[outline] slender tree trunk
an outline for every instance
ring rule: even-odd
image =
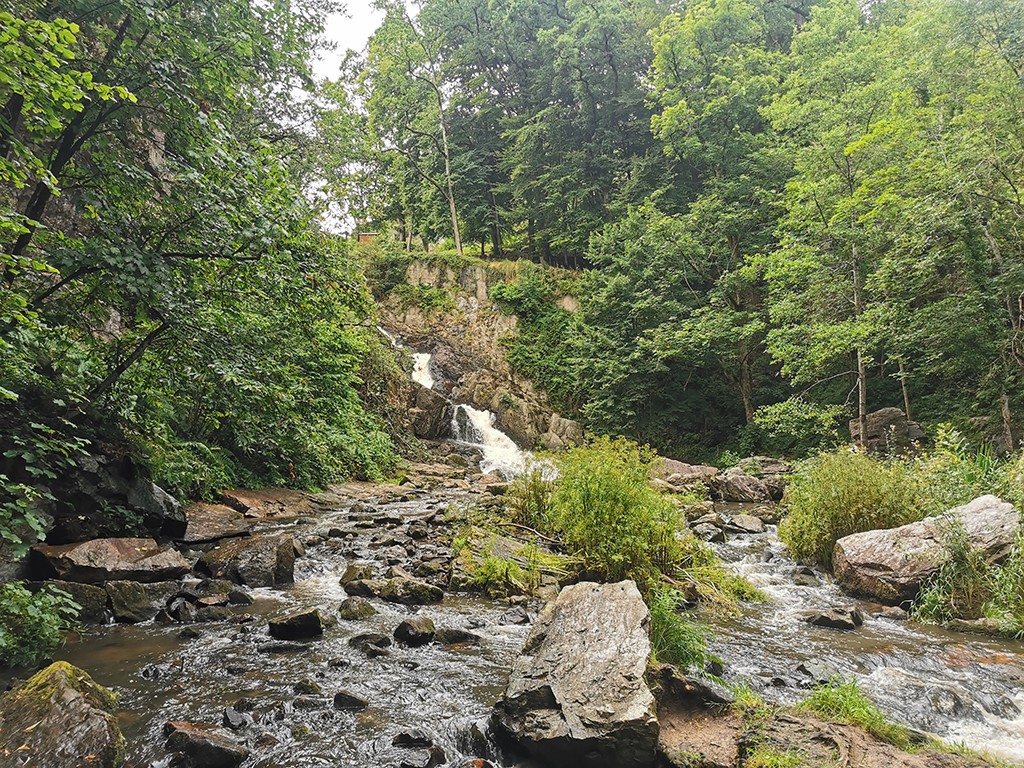
[[[909,392],[907,386],[907,375],[905,365],[903,359],[899,358],[898,360],[900,384],[903,398],[905,415],[908,420],[912,420]]]
[[[1010,404],[1010,399],[1005,386],[1001,389],[1000,400],[1002,420],[1003,434],[1004,439],[1010,451],[1015,450],[1016,446],[1015,440],[1012,428],[1012,418]]]
[[[857,357],[858,418],[859,436],[859,443],[862,449],[866,447],[866,422],[868,404],[867,395],[867,370],[865,350],[862,343],[859,343],[856,351]],[[864,301],[861,271],[856,244],[852,244],[852,262],[855,316],[860,317],[864,311]]]
[[[754,420],[754,410],[752,402],[753,380],[750,359],[750,353],[746,352],[742,357],[741,361],[740,390],[743,403],[746,424],[752,424]]]
[[[127,357],[111,370],[105,378],[95,387],[89,393],[90,400],[94,401],[98,399],[117,382],[122,375],[136,362],[140,359],[147,350],[157,339],[161,335],[169,329],[170,325],[167,321],[162,321],[160,325],[150,331]]]
[[[448,136],[445,118],[442,93],[438,86],[434,85],[435,92],[439,113],[439,125],[441,134],[445,177],[447,189],[447,194],[456,250],[459,257],[463,256],[463,252],[451,167],[451,162]]]
[[[497,199],[492,190],[488,192],[491,214],[491,219],[489,227],[492,247],[492,257],[496,259],[501,258],[502,249],[500,223]]]

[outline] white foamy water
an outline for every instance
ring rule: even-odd
[[[412,380],[415,382],[428,389],[433,389],[435,382],[430,367],[432,355],[428,353],[414,353],[413,356],[414,365],[412,373]]]
[[[964,743],[976,750],[995,758],[1024,764],[1024,692],[1014,695],[1013,700],[1023,714],[1014,719],[1004,719],[985,712],[983,721],[968,721],[954,724],[946,738],[950,741]]]
[[[485,473],[498,473],[508,479],[525,472],[528,455],[522,451],[511,438],[495,426],[495,416],[491,411],[477,409],[469,405],[462,404],[456,407],[452,423],[452,433],[455,440],[475,446],[482,451],[481,470]]]

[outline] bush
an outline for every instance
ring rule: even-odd
[[[875,529],[895,527],[922,518],[914,480],[906,465],[900,462],[886,462],[849,449],[821,455],[803,464],[794,475],[786,495],[787,515],[780,526],[780,537],[796,559],[831,566],[834,544],[838,539],[851,534]]]
[[[46,657],[62,644],[65,632],[73,628],[80,608],[68,593],[48,585],[38,592],[32,594],[20,581],[0,585],[0,665],[7,667],[27,665]]]
[[[828,683],[816,686],[809,698],[801,705],[801,709],[815,713],[828,720],[852,725],[862,728],[881,740],[903,749],[907,749],[912,745],[909,733],[905,727],[889,722],[879,709],[864,695],[855,682],[851,681],[845,682],[834,680]]]
[[[589,573],[602,580],[613,581],[629,578],[641,584],[641,589],[656,580],[661,572],[669,569],[680,558],[675,535],[680,526],[676,507],[648,486],[648,468],[655,455],[653,451],[622,438],[601,437],[584,446],[575,448],[562,455],[559,464],[560,475],[552,493],[545,527],[559,535],[569,552],[582,558]]]

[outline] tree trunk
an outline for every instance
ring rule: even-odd
[[[443,104],[443,98],[440,88],[434,83],[434,87],[439,113],[439,125],[441,134],[445,176],[450,215],[452,223],[454,240],[457,253],[462,258],[463,252],[451,167],[451,162],[448,137]]]
[[[867,368],[863,343],[858,343],[857,352],[858,423],[859,431],[859,443],[861,448],[866,448],[866,422],[868,402],[867,397]],[[862,279],[856,244],[852,244],[851,248],[852,256],[852,262],[855,316],[860,317],[864,311],[864,303]]]
[[[752,424],[754,420],[754,410],[752,402],[753,380],[750,359],[750,353],[748,352],[742,356],[741,363],[740,390],[743,403],[746,424]]]
[[[900,384],[904,403],[904,409],[907,420],[912,420],[910,400],[907,385],[907,376],[904,362],[902,358],[898,358]]]
[[[1016,446],[1012,428],[1012,418],[1010,404],[1010,399],[1005,386],[1001,389],[1000,400],[1003,432],[1003,436],[1009,451],[1014,451]]]

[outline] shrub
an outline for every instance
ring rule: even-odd
[[[508,507],[509,515],[512,522],[532,528],[541,529],[546,527],[550,519],[550,508],[554,482],[546,477],[546,471],[542,466],[528,466],[527,471],[514,478],[508,493],[509,502]]]
[[[660,571],[669,568],[678,557],[675,535],[679,528],[678,511],[671,501],[658,494],[648,486],[648,468],[655,455],[653,451],[622,438],[600,437],[585,446],[575,448],[563,454],[559,463],[560,474],[550,500],[550,511],[547,527],[559,535],[570,553],[582,557],[587,571],[599,578],[611,581],[629,578],[638,582],[642,588],[657,579]]]
[[[833,547],[838,539],[851,534],[875,529],[895,527],[922,517],[915,491],[915,484],[905,464],[898,462],[886,462],[849,449],[843,449],[805,462],[794,475],[786,495],[787,515],[780,527],[780,537],[795,558],[831,566]]]
[[[26,665],[46,657],[62,644],[64,632],[72,629],[80,608],[68,593],[48,585],[38,592],[32,594],[20,581],[0,585],[0,665],[8,667]]]
[[[944,524],[943,543],[947,553],[947,558],[919,595],[912,609],[915,618],[929,622],[943,622],[954,618],[973,619],[979,618],[992,593],[990,568],[983,553],[973,547],[963,524],[958,519]]]
[[[905,727],[889,722],[882,713],[863,693],[854,681],[834,681],[816,686],[808,699],[800,705],[801,709],[815,713],[828,720],[853,725],[862,728],[881,740],[903,749],[909,748],[911,744],[909,733]]]

